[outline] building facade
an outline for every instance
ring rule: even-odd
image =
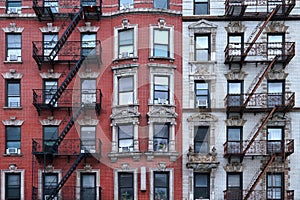
[[[21,1],[9,0],[1,2],[1,22],[2,34],[0,34],[2,48],[1,55],[2,94],[1,101],[3,107],[1,113],[1,142],[0,147],[3,151],[0,164],[1,200],[12,199],[66,200],[81,199],[87,200],[110,199],[182,199],[181,177],[182,173],[181,150],[181,121],[182,81],[181,76],[182,66],[181,49],[182,39],[181,2],[177,0],[153,1],[116,0],[108,1],[93,0],[71,1],[43,1],[35,0]]]
[[[298,31],[295,25],[299,19],[299,1],[214,1],[185,0],[183,4],[183,98],[182,106],[183,154],[183,199],[300,199],[300,194],[298,189],[299,179],[297,175],[299,168],[297,159],[299,142],[298,103],[297,94],[299,89],[297,68],[299,61],[297,46]]]

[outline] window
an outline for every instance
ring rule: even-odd
[[[243,82],[241,81],[231,81],[229,82],[228,83],[228,95],[229,95],[227,100],[228,106],[241,106],[243,103],[243,94],[242,96],[243,90]]]
[[[170,57],[170,42],[169,40],[170,34],[169,30],[163,29],[154,29],[154,39],[153,52],[153,56],[156,57]]]
[[[239,33],[235,34],[229,34],[228,37],[228,42],[230,51],[229,53],[230,55],[241,56],[243,52],[243,45],[244,47],[243,40],[244,40],[243,33]]]
[[[21,52],[22,48],[22,38],[21,34],[6,34],[6,53],[7,61],[21,61],[21,56],[22,56]]]
[[[196,35],[195,38],[195,60],[198,61],[206,61],[210,60],[210,50],[211,52],[210,45],[210,36],[208,35]]]
[[[268,107],[270,107],[279,106],[284,104],[284,90],[285,86],[284,81],[268,81],[267,85],[268,91]]]
[[[119,152],[124,152],[133,151],[133,125],[121,125],[119,126],[118,127],[118,144]]]
[[[20,14],[21,12],[22,5],[22,1],[20,0],[7,0],[7,14]]]
[[[133,29],[128,29],[120,30],[118,36],[118,43],[119,45],[118,50],[119,58],[126,58],[133,57],[134,53],[134,29],[132,28]]]
[[[168,104],[169,102],[169,77],[167,76],[154,76],[154,103],[163,104]]]
[[[154,130],[153,145],[154,151],[168,151],[169,137],[169,124],[154,124]]]
[[[96,0],[81,0],[81,6],[95,6],[96,4]]]
[[[123,10],[127,9],[134,8],[134,1],[132,0],[119,0],[119,10]]]
[[[58,85],[58,81],[56,80],[44,80],[44,86],[43,95],[44,103],[47,104],[48,104],[57,91]],[[57,106],[57,103],[54,105]]]
[[[134,188],[133,173],[125,172],[121,172],[123,173],[118,173],[118,182],[119,188],[118,187],[119,198],[117,199],[124,200],[134,200]]]
[[[209,127],[205,126],[200,126],[195,128],[194,146],[194,152],[197,153],[209,153]]]
[[[154,175],[154,199],[164,200],[168,200],[169,198],[169,173],[157,172],[155,172]]]
[[[227,199],[230,200],[238,200],[242,199],[242,173],[227,173]]]
[[[209,9],[208,6],[208,0],[194,0],[194,15],[203,15],[208,14],[209,11],[207,10]]]
[[[5,200],[17,200],[21,199],[21,173],[6,173],[5,176]]]
[[[54,151],[53,146],[57,140],[58,136],[58,127],[56,126],[43,126],[43,151],[46,152],[51,152],[53,149]],[[56,149],[55,149],[56,151],[58,150]]]
[[[51,12],[54,13],[58,13],[58,7],[59,3],[58,5],[58,0],[44,0],[44,6],[46,7],[50,7]]]
[[[118,104],[120,105],[133,104],[134,102],[134,77],[132,76],[125,76],[123,77],[119,77],[118,80]]]
[[[49,56],[56,44],[58,40],[58,35],[56,34],[44,34],[43,37],[43,45],[44,51],[43,49],[45,62],[46,61],[50,60],[46,57]],[[57,57],[57,55],[55,59],[59,58]]]
[[[80,199],[83,200],[96,200],[96,174],[94,173],[81,173],[81,180],[80,195]]]
[[[273,59],[276,55],[280,55],[279,56],[284,54],[284,45],[283,45],[285,40],[284,35],[285,34],[279,33],[275,34],[268,34],[268,57],[269,59]]]
[[[47,197],[49,197],[54,189],[55,189],[58,183],[58,174],[56,173],[43,173],[43,194],[44,198],[42,199],[47,199]],[[54,198],[57,199],[57,198],[58,197]]]
[[[152,1],[154,2],[154,8],[164,9],[168,9],[169,7],[169,1],[167,0],[156,0]]]
[[[282,173],[267,173],[267,200],[279,200],[283,199],[283,177]]]
[[[9,107],[20,107],[21,105],[21,97],[20,84],[20,80],[7,79],[6,82],[7,82],[6,89],[6,106]]]
[[[284,145],[283,142],[283,136],[284,134],[283,127],[268,127],[267,130],[267,151],[269,154],[276,153],[282,153]]]
[[[83,153],[87,151],[90,153],[96,153],[96,127],[94,126],[85,126],[81,127],[81,152],[83,152]]]
[[[206,82],[195,82],[195,99],[196,107],[204,108],[208,108],[209,106],[209,84]]]
[[[92,104],[96,103],[97,99],[96,94],[97,93],[96,88],[96,80],[94,79],[82,79],[81,82],[81,102],[85,104]]]
[[[227,142],[228,144],[227,149],[227,153],[235,154],[239,154],[242,153],[243,149],[242,142],[242,127],[227,127]]]
[[[209,199],[210,197],[210,174],[208,173],[194,173],[194,199]]]
[[[94,33],[89,34],[83,33],[85,34],[81,34],[81,55],[84,56],[93,55],[95,54],[96,42],[96,34]]]
[[[20,153],[21,145],[21,128],[17,126],[6,126],[6,154],[18,154]]]

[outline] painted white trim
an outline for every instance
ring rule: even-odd
[[[154,172],[169,172],[169,200],[174,200],[174,169],[172,168],[161,169],[157,168],[150,168],[150,184],[149,182],[150,188],[150,200],[154,200]]]
[[[86,169],[80,169],[76,171],[76,200],[80,200],[80,195],[81,179],[81,173],[92,173],[90,174],[95,173],[96,175],[96,199],[99,199],[99,194],[100,196],[98,188],[101,186],[100,183],[100,169],[84,170]]]
[[[21,181],[20,196],[21,196],[20,200],[25,200],[25,192],[24,194],[25,188],[25,170],[21,170],[17,169],[18,170],[1,170],[1,177],[2,175],[1,183],[1,200],[5,200],[5,183],[6,185],[5,180],[6,179],[5,176],[6,174],[21,173]]]
[[[134,185],[133,184],[134,190],[134,199],[137,200],[138,200],[138,178],[137,180],[138,173],[138,169],[136,168],[132,168],[134,169],[114,169],[114,200],[118,200],[118,194],[119,196],[118,191],[119,191],[118,188],[118,173],[125,172],[129,172],[133,173]]]

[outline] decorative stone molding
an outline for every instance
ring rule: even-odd
[[[113,108],[112,113],[110,117],[113,121],[120,123],[124,123],[131,122],[138,123],[138,119],[140,115],[140,113],[138,111],[138,106],[129,106],[131,107],[125,106],[127,107],[117,107]],[[133,120],[132,122],[133,118],[137,118],[134,121]]]
[[[225,27],[225,30],[229,33],[242,33],[246,31],[246,27],[243,25],[241,21],[233,21],[229,23],[227,27]]]
[[[284,22],[280,21],[272,21],[265,29],[265,33],[286,33],[288,28],[290,27],[284,25]]]
[[[42,72],[44,73],[40,73],[41,78],[44,79],[59,79],[61,75],[61,73],[46,72]]]
[[[99,122],[99,120],[95,119],[89,119],[85,118],[87,119],[83,119],[77,120],[77,121],[80,126],[97,126]]]
[[[17,73],[15,69],[10,69],[10,71],[5,73],[2,73],[3,78],[6,79],[21,79],[23,75],[22,73]]]
[[[53,26],[52,23],[47,23],[47,26],[41,27],[40,30],[42,33],[58,33],[60,29],[61,28],[57,26]]]
[[[128,27],[130,24],[128,18],[123,18],[122,21],[122,27],[124,28],[128,28]]]
[[[225,120],[226,126],[244,126],[244,124],[245,124],[247,120],[242,119],[238,119],[230,118]]]
[[[100,73],[98,72],[86,72],[88,71],[84,72],[80,71],[78,74],[81,79],[97,79]]]
[[[187,118],[187,121],[190,122],[198,122],[202,121],[209,122],[214,122],[218,121],[217,117],[216,117],[213,115],[209,113],[199,113],[195,114]]]
[[[278,115],[274,115],[269,121],[268,119],[267,125],[270,126],[285,126],[286,124],[286,122],[287,120],[290,121],[290,119],[285,119],[287,118]]]
[[[15,23],[10,23],[9,27],[6,27],[2,28],[5,33],[22,33],[24,29],[23,27],[17,27]]]
[[[206,154],[199,153],[195,153],[194,150],[193,145],[190,145],[189,150],[187,155],[188,159],[187,164],[186,162],[186,167],[189,168],[200,170],[210,170],[213,168],[217,168],[219,164],[219,163],[216,159],[217,154],[216,152],[216,148],[214,147],[212,148],[210,153]]]
[[[21,120],[12,119],[8,120],[2,120],[3,125],[6,126],[21,126],[23,124],[24,120]]]
[[[167,166],[165,162],[159,162],[158,165],[158,169],[161,170],[165,170]]]
[[[243,71],[238,72],[232,71],[226,74],[224,74],[227,80],[244,80],[248,74]]]
[[[288,73],[285,73],[284,70],[281,70],[277,71],[273,70],[269,72],[266,76],[267,79],[270,80],[285,80],[288,75]]]
[[[175,124],[175,119],[176,119],[178,115],[175,111],[175,107],[169,107],[160,105],[154,106],[149,106],[149,112],[147,114],[148,117],[151,118],[150,120],[149,118],[149,122],[151,122],[151,119],[156,122],[157,122],[157,119],[160,119],[160,122],[166,122],[167,117],[168,118],[172,118],[174,120],[172,120]],[[156,119],[152,119],[154,118]],[[167,121],[169,121],[168,119]]]
[[[61,120],[48,118],[49,119],[44,119],[40,120],[41,125],[44,126],[59,126],[61,122]]]
[[[111,67],[111,68],[114,72],[115,75],[118,75],[126,73],[136,73],[137,69],[138,66],[139,68],[139,64],[124,64],[122,65],[116,65]]]
[[[231,162],[233,163],[228,163],[223,167],[226,172],[243,172],[243,168],[244,168],[243,164],[238,162]]]
[[[78,27],[79,32],[83,33],[84,32],[97,32],[99,29],[99,27],[95,26],[91,26],[91,22],[87,22],[86,21],[85,26]]]
[[[157,68],[157,67],[161,69],[159,70],[162,70],[162,68],[171,69],[176,69],[176,65],[172,64],[166,64],[154,63],[150,63],[149,62],[148,67],[152,68],[150,67]],[[153,69],[154,71],[156,70],[154,69]]]
[[[159,18],[158,20],[158,24],[159,28],[164,28],[166,26],[166,22],[164,18]]]
[[[124,170],[130,170],[129,163],[122,163],[121,165],[121,169]]]

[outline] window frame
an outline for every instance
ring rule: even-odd
[[[47,126],[43,126],[43,152],[52,152],[53,153],[52,151],[55,150],[52,148],[53,146],[56,142],[58,138],[59,135],[58,135],[59,132],[58,131],[59,131],[59,126],[54,126],[54,125],[48,126],[48,125]],[[46,137],[46,134],[49,133],[49,131],[53,131],[54,130],[54,132],[52,132],[51,139],[48,139],[48,136]],[[56,138],[52,138],[55,134],[56,133]],[[48,131],[46,129],[53,129],[53,130],[49,130]],[[55,149],[56,151],[55,153],[58,151],[58,149]],[[54,130],[55,128],[56,130]],[[48,145],[48,144],[50,144]]]
[[[162,0],[153,0],[153,8],[160,9],[169,9],[170,5],[169,4],[169,0],[163,0],[166,2],[162,2],[167,5],[165,6],[161,6],[155,5],[159,2],[157,1],[164,1]]]
[[[119,6],[119,10],[123,10],[130,9],[134,8],[134,0],[130,0],[131,1],[132,2],[127,3],[127,2],[128,1],[130,1],[128,0],[119,0],[118,4]],[[123,3],[120,1],[126,1],[126,2]]]
[[[210,198],[210,173],[198,172],[194,172],[194,200],[199,199],[203,199],[201,198],[208,199]],[[200,176],[206,177],[206,186],[198,187],[197,186],[197,177]],[[196,196],[196,190],[201,190],[201,189],[205,191],[206,195],[202,196]],[[199,193],[201,193],[200,191]]]
[[[15,148],[17,149],[17,153],[13,153],[16,154],[20,154],[21,150],[21,127],[19,126],[5,126],[5,150],[6,150],[5,154],[7,154],[7,150],[10,148]],[[8,139],[8,135],[13,133],[9,133],[12,131],[14,132],[14,133],[17,138],[18,139]],[[7,143],[12,142],[17,143],[13,145],[15,147],[8,147],[11,146]],[[13,130],[9,131],[8,129],[15,129]]]
[[[133,152],[134,150],[134,125],[132,124],[121,124],[117,126],[118,142],[118,152]],[[126,133],[124,132],[125,135],[124,136],[126,137],[122,138],[120,136],[121,132],[119,132],[123,129],[119,127],[123,127],[126,128],[126,127],[130,128],[131,133],[126,132]],[[132,141],[132,145],[128,146],[120,146],[121,141],[127,141],[125,140],[130,141]],[[126,136],[127,134],[128,136],[127,138]]]
[[[170,133],[170,123],[154,123],[153,126],[153,148],[154,152],[165,151],[169,151]],[[168,136],[158,136],[161,132],[160,130],[167,131],[167,133],[164,132],[163,134]],[[159,129],[156,129],[161,127],[161,126],[163,127],[157,132],[155,132]]]
[[[194,54],[194,60],[197,61],[210,61],[211,59],[211,34],[195,34],[194,40],[195,38],[194,45],[195,45],[194,48],[195,53]],[[199,45],[197,43],[197,39],[200,38],[206,38],[207,42],[207,44],[204,44],[208,46],[206,47],[200,48],[200,47],[198,48],[197,46],[201,46],[201,44]],[[198,53],[196,52],[207,52],[207,59],[203,59],[203,60],[199,58],[199,60],[197,57]]]
[[[5,173],[5,199],[8,200],[13,200],[17,197],[9,197],[8,192],[9,194],[8,190],[11,189],[17,189],[19,194],[20,195],[16,195],[20,197],[18,198],[21,199],[21,173],[19,172],[17,173]],[[14,185],[12,185],[11,184],[12,188],[9,188],[10,185],[9,185],[11,182],[8,180],[10,176],[18,176],[18,184]]]
[[[97,80],[95,79],[82,78],[80,81],[81,81],[80,87],[80,93],[81,103],[86,104],[93,104],[97,103]]]
[[[50,33],[48,32],[43,34],[43,47],[42,45],[43,50],[43,54],[45,61],[48,61],[48,58],[47,58],[50,54],[54,48],[56,44],[59,40],[58,35],[58,33],[54,32],[56,33]],[[56,56],[54,60],[58,60],[58,56]],[[52,37],[51,41],[50,39],[49,41],[47,37],[49,37],[49,40],[51,36]]]
[[[279,103],[279,105],[284,105],[285,103],[285,80],[268,80],[267,83],[267,94],[268,92],[267,98],[268,98],[267,102],[268,107],[273,107]],[[271,87],[269,86],[272,84],[281,84],[281,91],[277,91],[274,93],[275,92],[270,92]],[[275,102],[274,100],[275,97]]]
[[[227,149],[228,153],[233,154],[241,154],[243,150],[243,127],[241,126],[227,126]],[[239,139],[237,140],[238,139],[231,140],[230,137],[230,130],[239,130]],[[231,144],[232,143],[234,144]]]
[[[168,29],[154,28],[153,31],[153,57],[166,58],[170,58],[170,30]],[[160,32],[166,31],[168,33],[168,37],[167,44],[157,42],[156,39],[155,35],[156,31],[162,31]],[[166,55],[164,56],[165,55],[161,55],[157,53],[156,52],[160,50],[159,46],[167,47]],[[156,55],[157,54],[159,55]]]
[[[267,152],[268,154],[279,153],[284,153],[284,127],[282,126],[268,126],[267,129]],[[271,132],[271,130],[273,130],[276,132]],[[276,131],[280,131],[279,135],[277,135],[279,133]],[[277,139],[278,136],[281,138]],[[273,135],[270,137],[271,133]],[[273,138],[276,137],[276,139]]]
[[[59,11],[59,4],[58,0],[44,0],[43,2],[43,6],[46,7],[50,7],[51,12],[57,14]]]
[[[134,79],[134,75],[127,75],[125,76],[119,76],[118,79],[118,105],[123,105],[134,104],[135,99],[134,92],[135,88]],[[121,89],[122,84],[124,86],[122,83],[122,78],[123,80],[131,78],[129,79],[132,79],[128,81],[131,81],[132,88],[131,88],[127,90],[126,89],[122,90]],[[122,94],[128,94],[125,96],[131,97],[132,100],[128,99],[127,102],[123,100],[121,102],[121,98]],[[128,85],[127,83],[126,85]]]
[[[209,83],[206,81],[195,81],[195,89],[194,87],[195,95],[195,107],[198,108],[210,108],[210,83]],[[203,84],[207,85],[207,89],[197,89],[198,84]],[[203,101],[206,96],[206,103],[204,104],[200,104],[200,100],[198,100],[203,98]],[[201,91],[206,91],[207,91],[207,94],[202,94],[203,93],[201,92],[201,94],[200,94],[197,93]]]
[[[196,0],[192,1],[194,2],[194,13],[192,14],[197,15],[208,15],[209,13],[210,8],[210,4],[209,0]],[[203,9],[201,5],[204,5],[202,6],[206,5],[206,12],[198,12],[197,13],[198,9],[197,10],[198,6],[200,6],[200,10],[202,11]]]
[[[243,194],[243,173],[241,172],[227,172],[226,177],[226,185],[228,197],[228,199],[241,199],[241,198]],[[232,176],[230,175],[234,176],[238,176],[239,178],[239,186],[235,187],[233,187],[229,186],[229,176]]]
[[[22,0],[7,0],[6,3],[6,13],[9,14],[21,14],[22,8]],[[9,5],[11,4],[16,4],[14,5]],[[13,10],[10,8],[14,8]]]
[[[5,34],[6,40],[6,61],[13,62],[18,62],[22,61],[22,34],[20,33],[7,33]],[[11,43],[9,38],[11,37],[14,37],[13,43],[17,43],[15,46],[14,44],[11,48],[10,43]],[[14,53],[10,53],[11,50]],[[13,55],[15,56],[10,56]],[[15,41],[16,40],[18,41]]]
[[[159,75],[155,74],[153,77],[153,98],[154,104],[170,104],[170,76],[163,75]],[[163,78],[167,78],[168,85],[161,85],[155,83],[157,83],[156,78],[160,78],[158,77]],[[166,94],[167,98],[160,98],[155,94],[160,93]],[[155,89],[159,86],[163,86],[165,87],[167,86],[167,90],[157,89]]]
[[[229,95],[228,101],[228,105],[231,106],[239,106],[243,105],[244,99],[243,93],[244,91],[244,81],[242,80],[228,80],[227,83],[227,95]],[[231,84],[239,84],[239,88],[237,93],[233,93],[231,90]]]
[[[21,107],[21,83],[20,79],[6,79],[6,101],[5,106],[11,108],[16,108]],[[15,92],[19,94],[14,94],[10,95],[11,92],[13,92],[8,89],[10,88],[9,85],[12,84],[17,84],[18,86],[19,87],[17,92]],[[10,102],[10,98],[17,99],[19,100],[15,102],[15,103],[19,104],[16,106],[12,106],[8,105],[12,102]],[[13,93],[15,93],[14,90]]]
[[[276,173],[267,172],[266,189],[266,196],[267,200],[274,200],[278,199],[279,200],[284,198],[284,177],[283,173],[278,172]],[[269,176],[280,176],[280,181],[281,185],[279,186],[277,186],[269,185]],[[281,194],[279,198],[273,197],[273,196],[269,198],[269,192],[271,191],[268,191],[273,189],[280,189],[280,194]]]
[[[91,153],[96,153],[97,148],[96,137],[96,126],[90,125],[83,125],[85,126],[80,126],[80,142],[81,140],[80,146],[81,152],[84,153],[88,152]],[[92,134],[88,137],[85,136],[88,136],[84,134]]]
[[[153,174],[153,191],[154,199],[169,199],[170,195],[169,193],[170,191],[170,173],[168,172],[163,172],[155,171]],[[166,183],[165,185],[159,185],[159,187],[156,186],[158,185],[157,182],[156,175],[165,175]],[[156,194],[156,190],[158,190],[159,189],[165,189],[166,191],[166,197],[157,197]]]
[[[128,28],[126,29],[122,29],[118,30],[118,58],[124,59],[133,57],[135,53],[134,44],[135,44],[134,39],[134,28]],[[122,44],[121,45],[122,37],[122,33],[126,33],[124,32],[128,32],[131,36],[132,37],[130,41],[130,43]],[[121,51],[122,46],[123,47],[132,48],[132,52],[126,51]],[[131,32],[133,33],[130,33]]]
[[[46,104],[50,103],[48,102],[50,101],[57,91],[58,87],[58,80],[56,79],[44,79],[43,82],[43,102]],[[50,89],[49,90],[47,86],[51,86],[46,83],[54,83],[56,84],[52,84]],[[53,106],[57,107],[58,103],[57,101],[56,104]],[[54,87],[56,86],[56,88],[52,88]],[[51,95],[51,99],[50,97]]]
[[[81,35],[81,56],[85,56],[86,57],[90,55],[95,55],[95,49],[97,45],[97,34],[92,32],[82,32]],[[86,40],[85,36],[89,37],[87,39],[89,40]],[[94,38],[91,40],[90,36]],[[86,52],[87,51],[89,52]]]
[[[58,185],[59,181],[59,174],[54,172],[50,173],[46,173],[42,172],[42,195],[44,200],[46,195],[50,195],[52,193],[51,189],[52,190]],[[54,185],[53,183],[55,182],[47,182],[47,186],[46,183],[46,176],[50,176],[54,177],[55,175],[56,179],[56,184]],[[47,187],[48,185],[48,183],[50,183],[49,187]]]
[[[231,49],[230,55],[236,55],[241,56],[243,54],[244,50],[244,33],[228,33],[227,37],[228,45],[229,45],[229,49]],[[234,39],[232,38],[237,38],[236,40],[232,41]]]
[[[96,180],[96,176],[97,176],[95,172],[90,173],[88,172],[83,172],[81,173],[80,174],[80,199],[83,200],[86,198],[88,198],[90,200],[96,200],[97,194]],[[84,187],[84,186],[83,182],[84,184],[83,177],[86,176],[93,176],[94,180],[94,182],[93,187]],[[86,194],[86,190],[88,190],[87,192]],[[90,195],[93,194],[92,196],[92,197]],[[93,197],[94,195],[94,198],[91,198]],[[86,196],[87,195],[89,196]]]
[[[205,154],[209,153],[210,149],[210,127],[208,126],[195,126],[194,133],[194,152],[196,153]],[[198,131],[200,131],[199,134],[201,134],[201,130],[204,131],[206,131],[206,133],[203,139],[201,140],[200,140],[201,138],[198,141],[197,139]],[[205,143],[207,147],[204,149],[202,147],[203,143],[205,146]],[[200,136],[198,137],[203,137],[204,136]],[[199,148],[199,152],[197,149]],[[198,147],[198,145],[199,145],[201,146]]]
[[[281,32],[275,33],[273,32],[271,32],[267,34],[267,39],[268,43],[267,50],[268,48],[267,54],[269,60],[273,59],[276,55],[280,55],[281,56],[285,55],[285,33]],[[280,42],[282,43],[280,44],[275,44],[280,41],[270,41],[271,37],[277,37],[280,36],[281,38]]]
[[[123,199],[122,197],[122,193],[121,193],[123,188],[126,189],[132,190],[132,200],[134,200],[135,194],[135,185],[134,183],[135,179],[134,175],[135,176],[133,172],[118,172],[118,196],[119,198],[117,199]],[[124,175],[128,176],[132,176],[128,178],[131,178],[132,184],[133,185],[129,185],[128,181],[125,187],[121,186],[122,176],[126,176]],[[127,192],[127,190],[125,194],[126,196]]]

